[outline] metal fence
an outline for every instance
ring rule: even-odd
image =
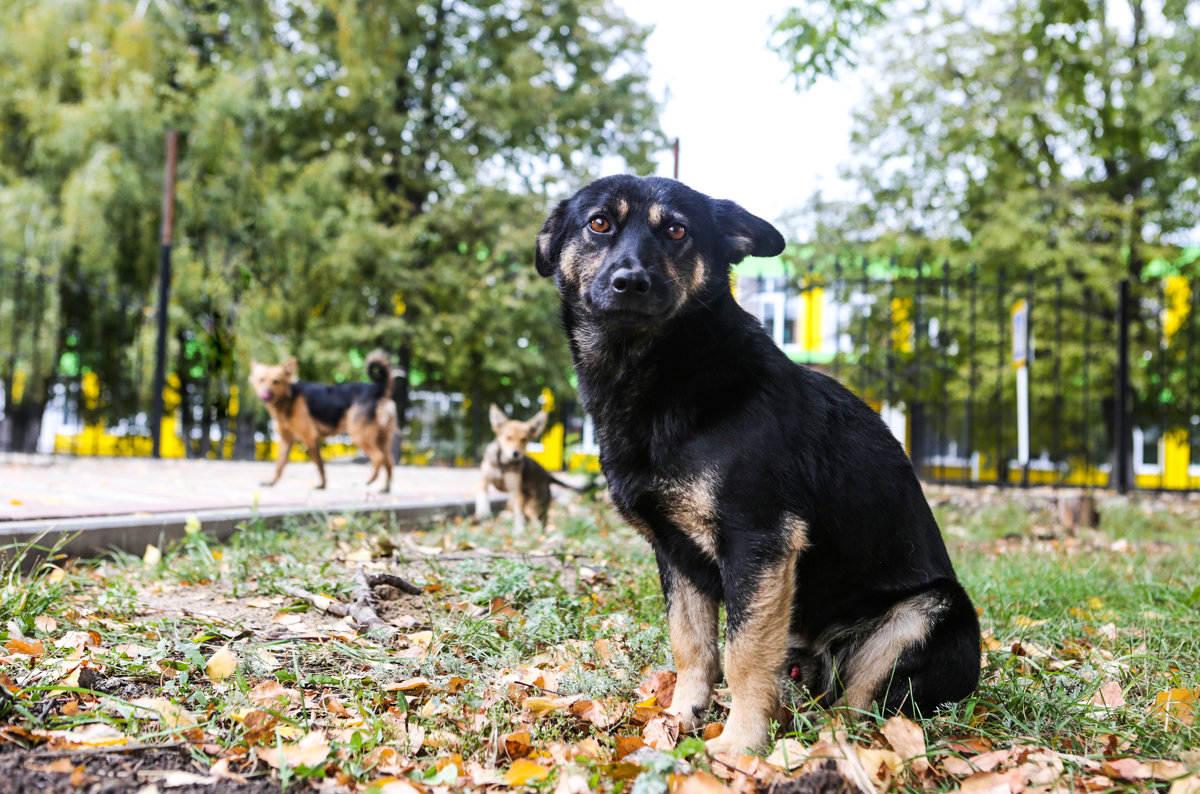
[[[62,264],[0,256],[0,452],[114,456],[151,455],[154,348],[156,331],[148,290],[141,294]],[[234,340],[201,339],[202,330],[175,327],[172,332],[167,382],[161,397],[166,409],[161,430],[164,457],[271,458],[276,452],[265,411],[239,398],[248,396],[245,367],[233,353]],[[409,404],[406,391],[397,402],[408,409],[420,448],[411,443],[395,451],[410,460],[458,461],[470,453],[456,424],[461,406],[436,394],[416,393]],[[350,440],[334,437],[334,444]]]
[[[1198,299],[1194,272],[1176,272],[1135,283],[1097,291],[1070,277],[1016,277],[1004,270],[983,271],[946,262],[905,265],[892,261],[856,259],[821,267],[809,262],[778,277],[739,277],[738,300],[759,318],[789,355],[840,380],[877,408],[908,450],[921,476],[928,481],[1192,489],[1200,488],[1200,377],[1196,357]],[[147,297],[68,268],[0,256],[0,450],[113,455],[149,455],[154,329]],[[265,412],[237,405],[246,375],[233,355],[215,356],[187,330],[175,329],[167,386],[169,454],[215,457],[266,457],[273,454]],[[411,393],[409,459],[460,462],[474,458],[487,428],[477,405],[473,414],[458,395]],[[1018,380],[1026,380],[1027,427],[1019,427]],[[588,436],[579,416],[568,415],[568,439]],[[1025,373],[1014,367],[1014,314],[1017,353],[1025,349]]]
[[[1197,413],[1200,384],[1194,365],[1197,296],[1190,278],[1177,274],[1135,284],[1123,283],[1101,292],[1068,277],[1015,279],[1002,268],[985,273],[974,267],[954,268],[950,262],[901,265],[894,261],[855,259],[820,268],[813,262],[776,277],[740,277],[737,288],[739,301],[758,316],[792,358],[828,372],[874,405],[904,444],[923,479],[934,482],[1069,485],[1187,489],[1200,488],[1200,436]]]

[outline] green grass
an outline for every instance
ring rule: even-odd
[[[640,734],[631,712],[646,672],[671,667],[662,601],[650,548],[597,502],[556,509],[553,531],[515,535],[508,521],[400,526],[375,518],[308,520],[277,529],[250,522],[222,545],[195,531],[149,564],[130,554],[99,562],[46,564],[22,574],[18,549],[0,569],[0,632],[7,647],[0,715],[8,740],[29,748],[75,746],[47,734],[101,721],[136,742],[183,741],[199,772],[221,759],[272,789],[304,790],[309,781],[336,773],[364,783],[396,775],[424,781],[445,774],[446,759],[501,774],[509,767],[502,735],[528,729],[535,752],[554,754],[590,738],[601,748],[601,760],[578,759],[536,785],[552,788],[562,775],[579,774],[608,791],[628,786],[612,756],[618,736]],[[958,741],[976,741],[996,749],[1029,743],[1084,760],[1118,756],[1196,761],[1187,751],[1200,745],[1200,729],[1186,708],[1170,715],[1155,707],[1163,692],[1200,689],[1200,552],[1195,529],[1200,507],[1187,502],[1104,502],[1100,529],[1068,533],[1047,512],[1026,510],[1020,493],[985,499],[961,492],[937,509],[960,576],[979,608],[987,647],[981,687],[973,697],[923,722],[931,757],[950,758]],[[289,586],[346,599],[354,569],[367,560],[426,586],[425,595],[384,606],[402,633],[386,648],[283,593]],[[530,694],[553,698],[583,695],[627,716],[601,731],[560,707],[533,721],[523,703]],[[315,731],[328,738],[332,753],[319,764],[270,768],[255,757]],[[869,715],[847,727],[853,742],[879,748],[879,719]],[[923,782],[903,776],[887,784],[898,790],[957,787],[957,778],[940,773]],[[205,671],[210,659],[225,646],[237,656],[233,675],[215,682]],[[666,783],[666,761],[646,761],[639,784],[646,792]],[[1119,685],[1126,705],[1106,710],[1091,705],[1102,685]],[[830,721],[819,716],[792,735],[807,745],[819,741]],[[672,756],[709,768],[700,742],[681,743]],[[403,744],[404,727],[424,732],[427,743],[417,754]],[[258,694],[269,682],[297,693],[266,703]],[[163,699],[188,716],[182,721],[159,718]],[[511,683],[537,673],[545,674],[544,688]],[[420,675],[432,685],[402,691],[397,686]],[[1067,761],[1066,774],[1090,774],[1083,761]],[[293,617],[305,622],[303,632],[286,627]],[[82,663],[92,673],[70,675]]]

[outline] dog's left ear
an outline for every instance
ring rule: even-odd
[[[540,437],[544,431],[548,420],[548,414],[544,411],[540,411],[527,422],[530,429],[532,437],[536,439]]]
[[[714,203],[714,217],[720,238],[723,243],[726,261],[730,264],[736,264],[748,256],[763,257],[775,256],[782,252],[785,246],[785,241],[782,234],[766,221],[750,213],[733,201],[717,199]]]
[[[564,230],[569,207],[569,200],[564,200],[559,202],[555,208],[547,218],[537,237],[535,256],[535,263],[538,274],[542,276],[550,276],[557,270],[559,258],[562,250]]]
[[[298,372],[298,365],[297,360],[294,356],[288,358],[282,365],[284,373],[290,380],[295,380]]]

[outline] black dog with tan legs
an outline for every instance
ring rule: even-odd
[[[598,180],[555,207],[538,236],[535,265],[542,276],[555,276],[562,298],[562,315],[586,408],[595,422],[605,474],[616,509],[655,547],[678,675],[672,708],[685,730],[699,726],[723,671],[718,650],[718,604],[727,605],[726,670],[733,702],[723,734],[709,743],[713,751],[737,751],[765,743],[788,674],[824,705],[920,714],[971,694],[979,674],[979,631],[975,609],[957,580],[936,523],[906,454],[876,413],[834,380],[791,362],[730,294],[730,266],[747,257],[780,254],[785,240],[771,225],[729,201],[714,200],[670,179],[618,176]]]

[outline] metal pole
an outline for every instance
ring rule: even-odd
[[[677,136],[672,142],[673,164],[673,178],[678,181],[679,178],[680,141],[680,140]]]
[[[1131,434],[1129,367],[1129,301],[1130,287],[1128,278],[1120,282],[1117,313],[1118,333],[1117,402],[1115,424],[1117,460],[1115,466],[1116,486],[1119,493],[1126,494],[1131,486],[1130,470],[1132,441]]]
[[[166,348],[167,336],[167,313],[171,272],[170,266],[174,213],[174,201],[177,155],[177,132],[172,129],[167,131],[162,218],[157,319],[157,334],[155,368],[151,399],[151,420],[152,454],[154,458],[161,458],[161,428],[163,416],[163,392],[165,385]]]

